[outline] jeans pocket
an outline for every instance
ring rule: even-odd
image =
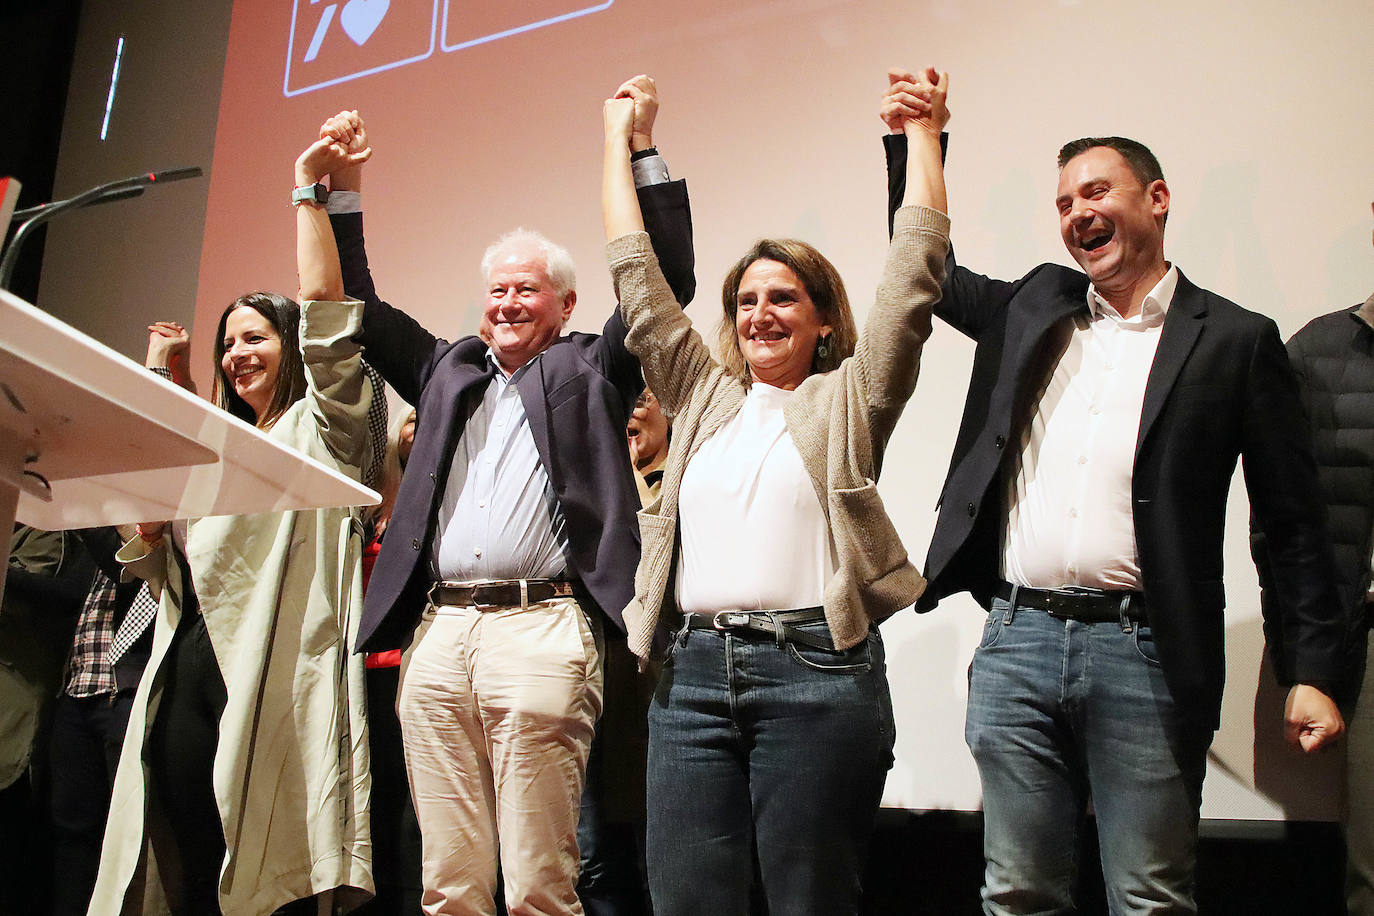
[[[786,642],[786,650],[789,658],[795,663],[807,669],[834,674],[850,675],[866,673],[872,670],[873,661],[870,643],[874,636],[870,636],[849,649],[841,651],[831,651],[798,644],[793,642]]]
[[[978,649],[986,649],[996,645],[1001,636],[1004,626],[1005,612],[1001,609],[992,609],[987,616]]]
[[[1133,638],[1136,649],[1141,658],[1150,665],[1157,668],[1161,667],[1158,653],[1151,628],[1147,625],[1137,623],[1133,629]]]

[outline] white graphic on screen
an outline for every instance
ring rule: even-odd
[[[484,0],[294,0],[283,91],[287,98],[378,73],[429,58],[437,47],[450,52],[512,36],[610,8],[615,0],[603,0],[587,6],[588,0],[524,0],[518,3]]]

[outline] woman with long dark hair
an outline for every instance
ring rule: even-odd
[[[352,626],[360,610],[358,512],[337,508],[194,519],[187,523],[142,525],[120,558],[163,587],[152,656],[139,687],[117,778],[91,914],[149,910],[191,914],[267,915],[296,901],[313,914],[324,897],[361,898],[372,886],[366,812],[368,789],[362,659],[348,652]],[[316,243],[330,228],[323,208],[306,199],[297,206],[298,260],[303,306],[272,293],[249,293],[226,307],[216,328],[215,403],[285,445],[359,480],[373,459],[366,423],[374,390],[354,341],[363,305],[345,298],[333,246]],[[296,184],[307,188],[350,158],[343,148],[322,139],[296,161]]]

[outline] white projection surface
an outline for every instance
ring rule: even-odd
[[[720,280],[733,260],[759,236],[794,236],[812,242],[839,266],[861,320],[873,295],[886,246],[885,181],[878,104],[888,66],[933,64],[951,73],[948,178],[953,237],[963,264],[996,277],[1017,278],[1044,260],[1066,263],[1053,204],[1056,151],[1073,137],[1118,134],[1142,140],[1158,153],[1173,194],[1165,253],[1196,283],[1276,319],[1285,337],[1319,314],[1363,300],[1374,286],[1370,223],[1374,12],[1366,0],[1321,3],[1033,0],[766,0],[460,2],[455,0],[239,0],[233,3],[218,112],[167,111],[160,131],[175,130],[177,118],[216,118],[204,233],[195,307],[193,360],[206,386],[211,329],[224,305],[249,288],[295,291],[291,164],[325,117],[347,107],[363,114],[376,152],[363,181],[369,255],[380,293],[444,337],[474,332],[482,287],[477,261],[492,238],[518,225],[535,227],[569,247],[580,269],[574,329],[598,329],[612,308],[600,221],[601,101],[627,77],[646,72],[657,78],[663,102],[655,138],[673,174],[689,183],[696,236],[698,294],[687,313],[710,336],[718,319]],[[1282,694],[1263,667],[1257,582],[1246,544],[1248,506],[1238,474],[1230,504],[1226,558],[1228,672],[1224,722],[1212,748],[1203,815],[1221,819],[1326,819],[1338,811],[1337,754],[1304,761],[1281,743]],[[883,626],[899,737],[885,803],[912,808],[977,809],[979,781],[963,740],[966,671],[984,614],[964,595],[925,615],[903,612]],[[939,322],[924,352],[920,382],[891,443],[880,488],[910,552],[923,560],[969,379],[972,343]],[[123,53],[133,75],[140,45],[132,41]],[[117,104],[110,131],[123,129]]]

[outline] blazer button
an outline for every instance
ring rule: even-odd
[[[1003,435],[996,436],[994,444],[996,449],[1000,450],[1004,448],[1006,440]]]
[[[420,540],[417,538],[412,538],[412,548],[415,550],[419,550],[421,546]]]
[[[974,503],[971,502],[967,504],[967,512],[970,517],[974,517],[976,514],[976,507]]]

